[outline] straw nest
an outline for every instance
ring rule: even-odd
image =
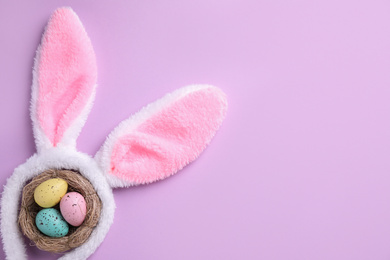
[[[24,235],[34,242],[39,249],[50,252],[59,253],[75,248],[83,244],[89,237],[94,228],[97,224],[99,220],[102,205],[100,199],[97,194],[92,185],[87,179],[77,172],[69,170],[62,170],[50,169],[40,174],[34,178],[23,189],[21,205],[18,221]],[[74,191],[78,192],[84,196],[87,206],[87,210],[86,217],[82,225],[78,227],[73,227],[70,225],[69,233],[65,236],[60,238],[54,238],[45,235],[38,230],[35,224],[35,218],[37,214],[42,208],[35,203],[34,198],[34,192],[36,187],[43,182],[52,178],[60,178],[65,180],[68,184],[68,192]],[[59,205],[53,207],[59,209]]]

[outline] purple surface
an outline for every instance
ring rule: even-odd
[[[330,259],[379,260],[390,259],[390,30],[389,1],[310,1],[232,1],[182,1],[48,1],[0,1],[0,86],[0,143],[0,184],[4,185],[12,170],[35,152],[28,110],[33,59],[44,27],[52,10],[62,5],[69,5],[77,12],[85,26],[95,48],[99,69],[97,99],[88,121],[79,138],[78,148],[92,155],[97,151],[107,134],[121,121],[148,103],[179,87],[193,83],[209,83],[221,87],[229,96],[229,111],[223,126],[210,146],[198,160],[173,177],[152,185],[114,191],[117,207],[114,223],[104,242],[90,259],[273,259],[326,260]],[[27,251],[32,259],[55,259],[56,255],[45,253],[32,247]],[[1,249],[0,260],[5,257]]]

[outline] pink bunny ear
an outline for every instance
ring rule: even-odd
[[[75,146],[75,141],[85,122],[87,116],[91,107],[94,96],[97,74],[96,61],[92,45],[77,15],[69,8],[59,8],[53,13],[44,33],[40,47],[38,49],[34,67],[31,113],[34,129],[34,134],[38,150],[44,147],[48,148],[59,145],[70,145]]]
[[[149,183],[163,179],[173,174],[198,157],[210,141],[222,122],[227,108],[226,95],[216,87],[201,85],[203,86],[191,86],[180,89],[149,105],[133,116],[121,123],[109,136],[95,158],[107,174],[108,181],[112,187],[121,187]]]

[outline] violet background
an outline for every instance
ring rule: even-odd
[[[110,131],[121,121],[144,106],[179,87],[194,83],[209,83],[221,87],[229,95],[229,110],[225,121],[215,138],[200,158],[175,176],[155,184],[113,191],[117,205],[115,221],[103,243],[90,259],[222,259],[323,260],[334,259],[373,260],[390,259],[390,27],[390,2],[378,0],[365,1],[347,0],[312,1],[244,0],[102,1],[0,0],[0,144],[0,185],[4,185],[15,168],[35,152],[29,115],[29,106],[33,59],[44,28],[52,11],[59,6],[70,6],[78,13],[94,45],[99,69],[97,96],[94,107],[78,140],[78,150],[94,155]],[[56,255],[42,252],[32,247],[27,251],[31,259],[57,259]],[[4,252],[0,248],[0,259],[4,259]]]

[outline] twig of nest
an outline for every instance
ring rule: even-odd
[[[18,221],[24,235],[34,242],[39,249],[50,252],[59,253],[75,248],[83,244],[89,237],[94,228],[97,224],[99,220],[102,205],[99,197],[90,182],[80,174],[74,171],[68,170],[64,170],[50,169],[40,174],[34,178],[23,189],[21,205]],[[77,192],[84,196],[87,206],[86,218],[80,227],[70,227],[68,235],[58,238],[49,237],[40,232],[35,225],[35,218],[37,214],[42,208],[35,203],[34,196],[34,192],[36,187],[43,182],[52,178],[60,178],[64,180],[68,183],[68,192]]]

